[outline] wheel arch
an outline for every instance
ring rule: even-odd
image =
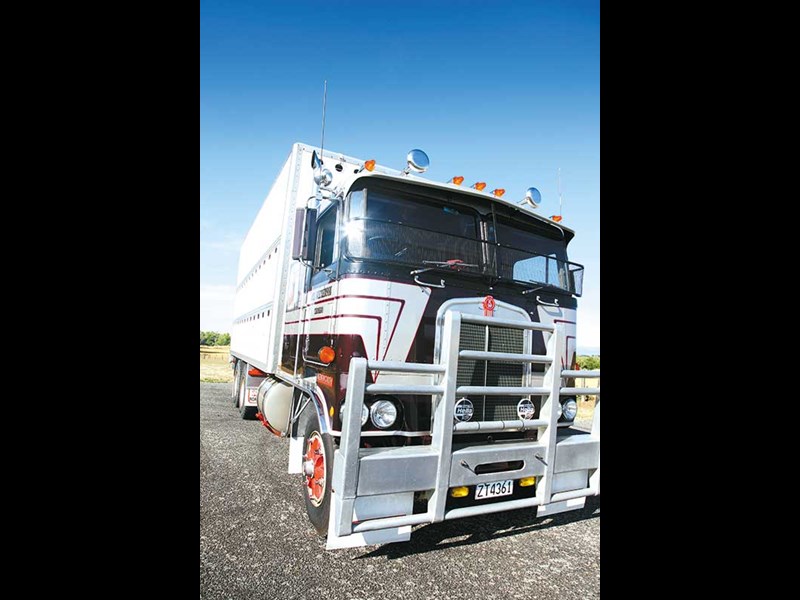
[[[328,402],[319,388],[311,389],[295,385],[296,390],[299,390],[301,395],[301,403],[303,402],[302,397],[307,396],[311,398],[309,403],[313,408],[312,414],[316,415],[321,430],[320,433],[331,433],[332,425],[332,421],[328,409]],[[291,432],[291,437],[302,437],[302,431],[300,427],[303,414],[308,410],[306,407],[293,425]]]

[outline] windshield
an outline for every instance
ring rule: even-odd
[[[558,231],[554,232],[543,227],[497,215],[489,225],[490,239],[495,239],[499,247],[499,268],[502,275],[515,281],[536,284],[543,284],[571,291],[574,285],[570,280],[570,266],[567,261],[566,242]]]
[[[566,242],[558,229],[490,213],[482,215],[473,208],[450,201],[401,192],[369,188],[350,192],[344,233],[345,255],[350,259],[386,262],[412,266],[416,268],[449,262],[447,267],[468,275],[483,275],[496,279],[516,282],[532,287],[539,285],[552,286],[577,295],[581,293],[583,267],[567,261]]]
[[[445,204],[412,197],[399,199],[382,192],[369,190],[366,216],[373,221],[381,221],[389,223],[396,223],[433,232],[475,239],[479,239],[479,217],[478,213],[469,209],[459,208]],[[355,202],[362,201],[364,191],[353,193],[362,197]]]

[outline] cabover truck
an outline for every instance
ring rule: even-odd
[[[484,181],[468,186],[460,175],[443,184],[420,176],[429,166],[428,156],[420,150],[409,151],[402,171],[296,142],[241,246],[231,341],[231,362],[235,374],[231,399],[245,419],[256,418],[274,435],[288,438],[288,471],[300,479],[308,518],[330,549],[409,540],[414,525],[529,507],[542,516],[577,509],[600,490],[600,388],[576,387],[575,377],[599,378],[599,371],[576,370],[576,302],[582,291],[584,267],[568,260],[567,246],[575,234],[556,217],[548,218],[536,212],[542,196],[534,187],[510,201],[501,189],[487,190]],[[594,395],[596,404],[590,432],[574,428],[578,395]]]

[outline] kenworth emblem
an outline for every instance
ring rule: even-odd
[[[483,313],[484,311],[484,316],[493,316],[493,314],[496,304],[494,299],[491,295],[487,295],[484,299],[482,303]]]
[[[532,419],[535,413],[535,408],[531,400],[524,398],[520,400],[517,406],[517,412],[520,419]]]
[[[469,421],[472,417],[474,413],[474,407],[472,402],[466,398],[460,398],[455,406],[454,415],[455,420],[461,422]]]

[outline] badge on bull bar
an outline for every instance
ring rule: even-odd
[[[519,401],[517,407],[517,411],[519,418],[524,420],[528,419],[532,419],[535,413],[535,407],[531,400],[524,398]]]
[[[454,415],[455,420],[461,422],[469,421],[472,417],[474,413],[474,407],[472,402],[467,398],[460,398],[455,406]]]

